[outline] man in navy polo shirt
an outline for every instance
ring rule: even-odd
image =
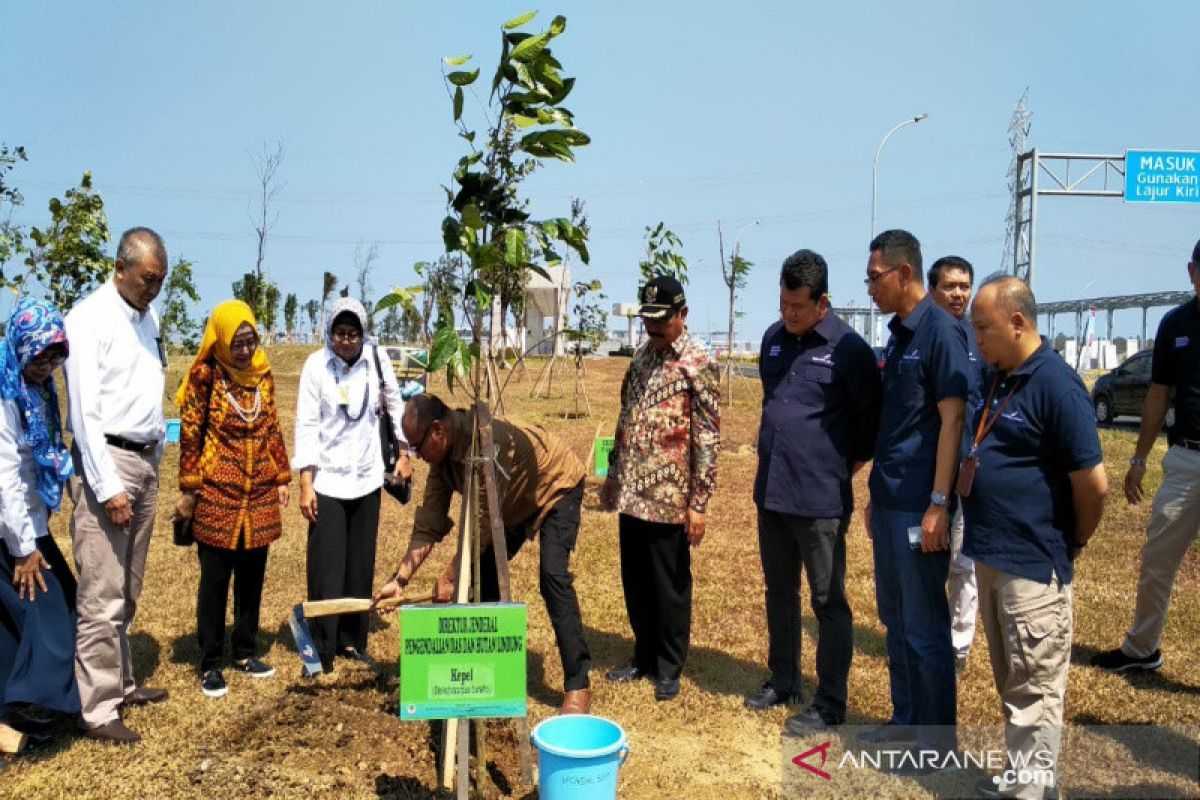
[[[869,484],[871,503],[867,528],[873,539],[878,612],[885,627],[893,712],[888,724],[864,735],[871,742],[902,741],[916,737],[919,749],[944,753],[955,747],[956,681],[946,588],[948,572],[948,503],[960,451],[969,370],[964,330],[951,316],[935,305],[924,289],[919,241],[908,231],[888,230],[871,241],[866,282],[870,296],[883,313],[893,313],[883,372],[883,403]],[[911,772],[925,775],[945,765],[922,762]]]
[[[986,400],[972,412],[972,445],[963,460],[957,489],[965,504],[966,528],[964,550],[975,562],[982,622],[987,639],[993,675],[1003,708],[1009,767],[1033,764],[1035,772],[1057,761],[1071,645],[1073,558],[1095,532],[1101,517],[1107,481],[1090,398],[1078,375],[1037,335],[1035,298],[1025,283],[1011,276],[984,282],[971,309],[980,354],[994,370],[985,379]],[[976,787],[983,796],[1043,798],[1053,783],[1011,783],[985,779]]]
[[[964,522],[961,504],[952,499],[953,510],[950,528],[950,561],[948,587],[951,619],[951,637],[956,659],[956,674],[961,675],[965,669],[974,635],[978,608],[978,597],[973,562],[962,553]],[[974,344],[974,333],[967,315],[973,287],[974,273],[972,264],[960,256],[951,255],[937,259],[929,269],[927,275],[930,294],[936,304],[955,318],[965,331],[969,362],[967,409],[979,404],[982,365]],[[964,442],[970,434],[969,426],[964,426]]]
[[[1097,654],[1091,664],[1119,673],[1131,670],[1157,670],[1164,664],[1160,646],[1175,577],[1186,553],[1200,531],[1200,397],[1200,300],[1194,298],[1169,312],[1159,324],[1153,353],[1151,384],[1143,405],[1139,435],[1124,481],[1124,493],[1128,502],[1135,505],[1142,500],[1146,460],[1162,428],[1171,393],[1174,388],[1175,423],[1168,435],[1169,447],[1162,463],[1163,479],[1154,501],[1141,561],[1133,621],[1120,647]],[[1196,243],[1187,269],[1189,280],[1200,297],[1200,241]]]
[[[846,715],[847,681],[853,650],[852,612],[845,596],[845,536],[853,506],[851,478],[871,458],[879,410],[880,380],[873,351],[861,337],[829,310],[827,263],[821,255],[804,248],[785,259],[780,272],[780,319],[763,334],[759,363],[764,395],[758,443],[758,467],[754,488],[761,559],[765,583],[770,678],[757,695],[745,699],[752,711],[801,700],[800,642],[801,636],[800,571],[807,571],[812,607],[818,623],[816,658],[818,689],[809,709],[787,721],[787,730],[796,734],[843,723]]]

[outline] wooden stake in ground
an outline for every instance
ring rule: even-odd
[[[497,490],[491,414],[485,401],[476,401],[471,444],[467,461],[460,527],[458,580],[455,595],[455,603],[480,602],[482,557],[481,537],[486,534],[479,530],[481,482],[486,496],[493,553],[496,563],[497,581],[501,602],[511,602],[512,596],[506,543]],[[469,729],[458,720],[447,720],[443,737],[441,776],[443,788],[452,789],[457,773],[457,793],[460,800],[466,800],[469,781]],[[532,760],[527,717],[520,717],[516,719],[518,747],[523,780],[526,785],[533,785]],[[485,795],[487,786],[485,731],[483,719],[475,722],[477,747],[476,756],[476,789],[480,796]]]
[[[583,361],[581,357],[577,355],[575,361],[576,366],[575,375],[574,414],[576,418],[584,416],[588,417],[592,416],[592,410],[584,383],[584,372]],[[581,398],[587,413],[582,412],[580,402]]]
[[[476,480],[474,470],[468,470],[463,490],[460,515],[458,553],[459,567],[454,600],[457,604],[467,603],[469,597],[472,542],[476,535],[477,516],[471,501],[473,496],[472,487]],[[457,754],[460,764],[458,782],[460,800],[466,800],[467,783],[466,768],[468,754],[464,751],[467,736],[463,737],[463,746],[459,744],[459,719],[445,720],[442,745],[441,786],[448,790],[454,787],[454,767]],[[470,453],[478,453],[478,441],[473,430]]]
[[[496,464],[490,456],[480,466],[488,507],[488,514],[496,563],[498,589],[501,602],[512,602],[511,585],[506,542],[499,502],[495,472]],[[530,738],[527,717],[516,718],[518,748],[523,782],[527,785],[533,785],[533,779]],[[476,422],[480,443],[484,453],[494,454],[496,450],[492,433],[492,417],[485,403],[476,403]]]
[[[504,414],[504,409],[502,391],[502,385],[498,377],[495,357],[489,356],[486,361],[487,397],[495,402],[498,413]]]
[[[552,354],[540,372],[530,395],[531,399],[543,395],[548,400],[551,396],[551,389],[555,371],[559,357],[555,354]],[[541,388],[545,379],[545,391],[544,395],[541,394]]]
[[[517,371],[520,370],[520,380],[523,382],[527,382],[529,378],[529,372],[524,353],[522,354],[512,368],[511,375],[506,381],[517,377]]]

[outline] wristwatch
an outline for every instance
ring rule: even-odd
[[[948,504],[948,499],[946,495],[938,491],[935,490],[931,492],[930,499],[931,505],[939,507],[944,507]]]
[[[1144,458],[1131,457],[1129,461],[1131,467],[1139,467],[1146,468],[1146,459]]]

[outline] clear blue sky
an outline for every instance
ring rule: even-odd
[[[775,317],[778,265],[794,249],[809,246],[828,257],[835,303],[863,305],[872,158],[883,133],[905,118],[924,111],[931,119],[897,134],[884,150],[879,169],[878,228],[905,227],[920,237],[928,261],[947,252],[966,256],[983,275],[1001,267],[1006,207],[1007,127],[1014,103],[1028,86],[1033,119],[1030,144],[1046,151],[1119,153],[1129,148],[1200,149],[1197,52],[1192,39],[1200,24],[1198,3],[1038,2],[557,2],[242,2],[9,2],[0,5],[0,71],[4,84],[0,142],[25,145],[31,158],[10,176],[27,198],[18,221],[44,225],[47,202],[91,170],[115,232],[142,223],[163,232],[171,252],[195,261],[204,309],[229,296],[230,283],[253,265],[255,244],[248,206],[256,185],[250,154],[279,139],[285,147],[278,223],[268,244],[267,266],[284,293],[317,299],[326,268],[351,281],[355,244],[380,245],[374,292],[414,281],[411,264],[440,254],[441,185],[461,154],[440,72],[442,55],[472,53],[488,76],[494,67],[502,20],[537,7],[541,27],[557,12],[568,17],[568,30],[553,46],[567,73],[579,79],[568,104],[593,142],[574,165],[551,163],[528,183],[535,215],[566,215],[571,196],[585,199],[593,227],[591,274],[603,282],[610,301],[634,298],[644,227],[662,220],[682,237],[693,277],[689,292],[693,329],[723,329],[726,305],[717,252],[716,221],[741,234],[742,253],[756,265],[741,301],[743,335],[754,339]],[[1200,231],[1200,207],[1141,207],[1110,199],[1042,200],[1036,293],[1041,300],[1113,294],[1188,288],[1184,267]],[[1141,314],[1132,310],[1117,315],[1117,333],[1136,333]]]

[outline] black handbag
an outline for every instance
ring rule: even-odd
[[[188,547],[195,543],[193,531],[193,524],[194,516],[185,518],[179,517],[173,518],[173,541],[176,546],[184,547]]]
[[[387,401],[381,364],[378,354],[378,346],[373,346],[373,355],[379,381],[380,402],[379,431],[381,450],[385,471],[383,489],[401,504],[407,504],[411,497],[411,479],[392,481],[392,475],[401,454],[396,440],[394,422],[387,405]]]

